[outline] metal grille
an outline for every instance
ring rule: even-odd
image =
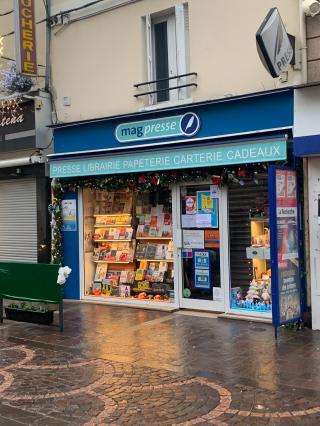
[[[16,180],[10,180],[0,181],[0,260],[8,260],[37,262],[37,210],[36,179],[18,179]]]

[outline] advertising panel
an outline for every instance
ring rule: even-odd
[[[291,169],[282,167],[273,169],[271,179],[273,188],[274,200],[271,204],[271,242],[272,276],[273,314],[273,323],[276,327],[283,324],[301,319],[301,284],[299,254],[299,225],[298,210],[297,187],[297,176],[296,171]]]

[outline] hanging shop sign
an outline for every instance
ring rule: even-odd
[[[15,7],[14,11],[15,15],[15,25],[16,47],[16,59],[17,73],[18,73],[30,76],[36,76],[37,74],[36,36],[35,25],[35,9],[34,11],[35,0],[15,0]]]
[[[103,157],[73,161],[53,161],[50,165],[50,175],[52,178],[59,177],[76,177],[83,176],[127,173],[145,171],[154,171],[184,169],[202,167],[218,166],[247,163],[278,161],[285,160],[287,156],[286,140],[279,140],[266,142],[231,145],[224,145],[208,146],[200,148],[189,148],[142,153]]]
[[[273,322],[275,327],[300,320],[302,315],[302,291],[300,271],[299,240],[300,238],[298,212],[297,183],[297,175],[295,170],[284,167],[271,166],[270,177],[271,192],[274,196],[273,201],[270,206],[271,222],[271,248],[272,270],[272,300]]]
[[[180,115],[144,121],[132,122],[124,123],[117,126],[115,132],[115,137],[118,142],[123,143],[127,143],[146,140],[182,136],[190,137],[196,134],[200,128],[200,117],[196,114],[191,112],[183,115]]]
[[[272,8],[267,15],[256,34],[256,39],[258,51],[261,61],[272,77],[279,77],[281,73],[285,72],[294,61],[294,50],[291,41],[282,21],[281,17],[277,8]]]

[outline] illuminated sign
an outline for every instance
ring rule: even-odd
[[[118,125],[115,131],[115,137],[118,142],[123,143],[128,143],[136,141],[151,140],[151,139],[175,137],[180,136],[185,136],[190,137],[196,134],[200,128],[200,119],[197,114],[190,112],[183,115],[174,116],[156,119],[125,123]]]
[[[35,13],[34,8],[35,0],[15,0],[15,23],[16,45],[16,52],[17,72],[26,75],[33,76],[37,75],[36,41],[35,28]]]

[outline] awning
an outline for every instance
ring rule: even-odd
[[[101,156],[90,156],[76,159],[72,158],[56,159],[53,156],[49,158],[50,166],[50,177],[56,178],[107,175],[140,172],[154,172],[159,171],[232,165],[239,164],[278,161],[282,161],[287,159],[287,141],[285,137],[280,139],[252,141],[243,143],[214,144],[163,150],[159,151],[154,150],[150,151],[121,154],[113,154]]]

